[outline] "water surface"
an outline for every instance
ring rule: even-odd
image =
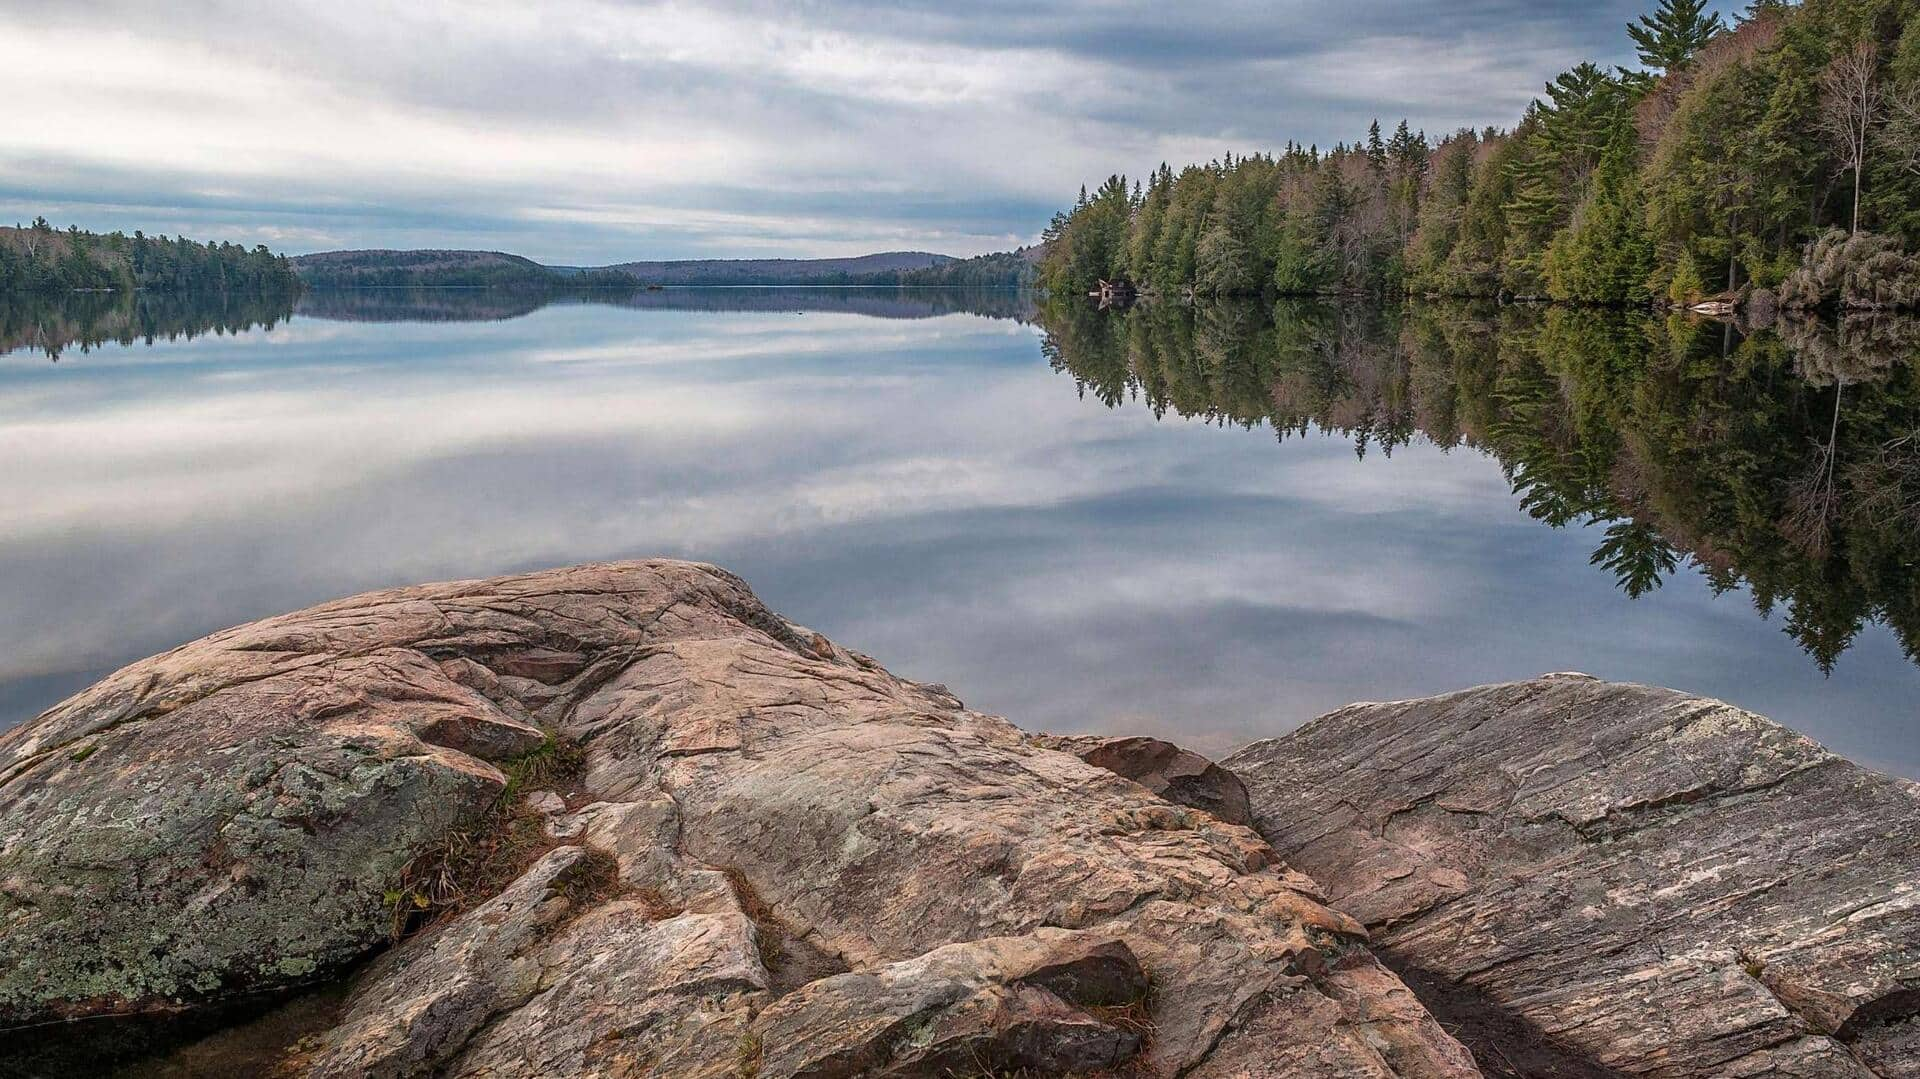
[[[1920,425],[1910,352],[1875,353],[1860,342],[1539,312],[1245,306],[1108,313],[1036,306],[1025,296],[869,290],[691,290],[562,296],[445,290],[311,294],[292,315],[271,305],[99,299],[0,311],[0,593],[0,725],[22,720],[116,666],[219,628],[370,588],[603,559],[672,554],[725,564],[786,615],[1034,730],[1159,733],[1213,752],[1287,730],[1332,707],[1572,669],[1735,700],[1880,768],[1920,775],[1920,677],[1902,640],[1920,596],[1903,498],[1920,490],[1899,435]]]

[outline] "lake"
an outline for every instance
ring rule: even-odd
[[[1907,329],[1883,324],[1758,330],[1594,312],[1279,303],[1103,311],[1016,294],[844,289],[674,289],[566,295],[432,289],[317,293],[287,304],[98,296],[0,308],[0,726],[21,721],[121,664],[230,625],[375,587],[659,554],[712,561],[742,574],[772,607],[912,678],[945,683],[970,704],[1036,730],[1156,734],[1216,753],[1339,707],[1569,669],[1721,697],[1775,718],[1868,765],[1920,776],[1920,671],[1910,658],[1920,625],[1920,398]]]

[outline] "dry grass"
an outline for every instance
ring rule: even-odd
[[[672,902],[660,888],[652,886],[644,886],[628,890],[628,894],[646,907],[650,918],[659,921],[676,917],[683,913],[683,908]]]
[[[558,845],[545,834],[544,819],[525,804],[524,792],[531,787],[544,787],[578,773],[584,763],[583,751],[551,733],[541,746],[505,766],[507,781],[491,805],[473,821],[446,830],[438,843],[417,855],[403,869],[399,882],[384,895],[392,917],[392,934],[395,939],[459,913],[498,893],[542,854]],[[617,868],[596,867],[595,875],[617,874]]]
[[[755,927],[756,943],[760,951],[763,964],[771,968],[777,965],[785,958],[788,930],[742,872],[734,867],[723,871],[740,904],[742,911]]]

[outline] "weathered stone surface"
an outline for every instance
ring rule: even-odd
[[[1746,1076],[1920,1076],[1920,786],[1854,766],[1771,722],[1728,705],[1671,691],[1563,675],[1415,701],[1348,706],[1284,738],[1249,746],[1223,763],[1247,781],[1258,826],[1287,860],[1325,885],[1334,904],[1368,924],[1376,948],[1452,1020],[1504,1030],[1509,1055],[1535,1063],[1508,1071],[1497,1051],[1479,1054],[1489,1072],[1577,1075]]]
[[[382,892],[420,848],[493,802],[505,780],[486,760],[422,740],[431,733],[477,731],[470,744],[512,750],[542,737],[478,693],[451,680],[428,656],[379,644],[327,653],[304,652],[302,634],[358,632],[343,612],[317,614],[309,625],[273,621],[245,627],[129,667],[29,724],[0,736],[0,1016],[61,1010],[133,1010],[171,998],[192,998],[301,981],[355,958],[391,931]],[[421,605],[394,612],[392,626],[429,634],[436,620]]]
[[[800,1076],[991,1074],[1027,1069],[1044,1074],[1081,1074],[1120,1067],[1139,1051],[1145,1027],[1116,1022],[1087,1008],[1120,1008],[1143,1001],[1150,986],[1136,959],[1122,942],[1089,932],[1041,929],[1023,937],[995,938],[946,946],[907,961],[817,980],[768,1005],[750,1025],[750,1039],[758,1054],[757,1075],[773,1079]],[[685,1069],[689,1075],[727,1076],[734,1073],[710,1063]]]
[[[1368,951],[1359,925],[1333,910],[1252,831],[1173,804],[1073,756],[1036,746],[1005,721],[971,712],[940,688],[909,683],[766,610],[738,579],[707,566],[648,561],[376,593],[231,631],[134,666],[0,741],[1,993],[15,1015],[113,994],[132,1002],[289,982],[375,947],[390,925],[380,897],[403,865],[496,796],[503,773],[477,756],[534,746],[551,730],[584,752],[585,771],[537,807],[558,844],[500,896],[410,940],[363,972],[341,1023],[302,1058],[319,1075],[935,1074],[963,1054],[1052,1072],[1125,1061],[1137,1074],[1211,1076],[1468,1076],[1473,1063]],[[587,864],[608,865],[607,882],[575,886]],[[1117,1001],[1142,975],[1153,989],[1143,1002]]]
[[[367,988],[354,999],[340,1026],[328,1037],[329,1048],[306,1070],[315,1077],[395,1077],[427,1072],[465,1047],[475,1034],[497,1017],[519,1008],[543,988],[551,962],[547,954],[548,939],[574,909],[566,888],[590,856],[588,849],[574,846],[552,850],[511,886],[444,930],[390,955],[366,977]],[[745,961],[757,972],[757,955]]]
[[[1090,736],[1035,735],[1035,743],[1074,754],[1089,763],[1130,779],[1170,802],[1203,810],[1229,823],[1244,825],[1252,823],[1247,792],[1238,777],[1208,759],[1165,740],[1139,736],[1110,738]]]

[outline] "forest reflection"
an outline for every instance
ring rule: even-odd
[[[0,355],[22,350],[57,361],[69,351],[85,354],[107,344],[126,345],[273,329],[294,315],[331,321],[437,323],[508,321],[557,305],[588,304],[615,308],[720,313],[828,313],[890,319],[922,319],[962,313],[1029,323],[1037,312],[1032,293],[1014,289],[823,287],[679,287],[666,289],[482,288],[315,289],[299,295],[142,292],[71,292],[52,296],[0,295]]]
[[[74,292],[45,296],[24,294],[0,296],[0,355],[20,351],[38,354],[57,362],[69,351],[85,354],[108,344],[124,346],[158,341],[238,334],[256,329],[270,330],[285,322],[294,312],[295,298],[287,293],[224,293],[120,292]]]
[[[1046,356],[1086,393],[1116,408],[1134,400],[1155,411],[1231,425],[1271,427],[1282,441],[1317,430],[1352,438],[1356,454],[1388,453],[1416,438],[1488,452],[1499,461],[1524,511],[1551,527],[1593,526],[1601,535],[1591,559],[1636,598],[1690,565],[1722,593],[1745,586],[1762,615],[1783,611],[1785,629],[1827,671],[1871,620],[1891,627],[1911,660],[1920,655],[1920,400],[1920,322],[1884,318],[1749,326],[1589,309],[1421,304],[1401,309],[1282,301],[1277,304],[1152,305],[1111,312],[1063,301],[1042,309]]]

